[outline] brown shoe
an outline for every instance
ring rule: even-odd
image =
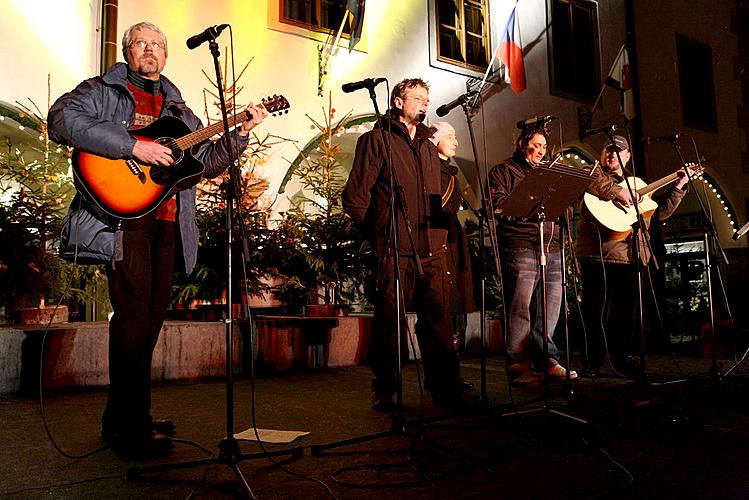
[[[516,377],[525,373],[531,370],[531,363],[515,363],[507,366],[507,371],[510,376],[514,376]]]
[[[549,376],[555,378],[566,378],[568,370],[563,367],[563,366],[559,364],[555,364],[549,367]],[[570,379],[576,379],[578,376],[577,372],[571,369],[569,372]]]
[[[539,375],[530,370],[528,370],[512,380],[512,383],[522,385],[533,385],[538,384],[543,377],[543,375]]]

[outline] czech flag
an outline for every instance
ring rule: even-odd
[[[522,48],[519,43],[520,41],[519,31],[516,38],[516,30],[517,28],[516,17],[517,6],[512,10],[498,48],[499,58],[502,63],[506,66],[512,90],[517,94],[519,94],[526,89],[526,81],[524,64],[523,59]]]

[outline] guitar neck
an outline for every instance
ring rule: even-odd
[[[180,149],[185,150],[195,145],[203,142],[213,136],[224,131],[224,126],[223,121],[219,121],[208,126],[186,135],[180,138],[175,140],[175,142]],[[235,115],[229,117],[229,128],[231,129],[240,123],[249,118],[248,113],[243,111]]]
[[[678,180],[680,176],[677,172],[675,172],[667,176],[637,190],[637,193],[641,196],[647,195],[656,191]]]
[[[637,193],[641,196],[652,193],[678,180],[680,176],[678,171],[670,175],[649,184],[637,190]],[[696,166],[690,163],[686,165],[692,170],[692,175],[697,176],[701,175],[704,168],[700,165]]]

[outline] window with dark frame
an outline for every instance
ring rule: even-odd
[[[711,47],[706,44],[677,33],[676,38],[677,62],[679,77],[682,117],[684,125],[690,127],[717,133],[717,119]]]
[[[434,0],[436,9],[437,36],[437,60],[465,68],[480,71],[485,70],[489,60],[491,48],[489,32],[489,0]]]
[[[588,0],[548,0],[548,16],[551,32],[548,39],[550,93],[554,95],[591,104],[595,101],[601,86],[598,22],[598,3]]]
[[[279,0],[279,21],[285,23],[324,33],[338,33],[346,8],[346,0]],[[350,23],[346,22],[343,30],[344,38],[348,38],[350,31]]]

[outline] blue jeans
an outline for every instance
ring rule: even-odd
[[[511,364],[530,363],[537,369],[543,368],[543,334],[544,330],[543,317],[543,297],[541,269],[538,250],[519,248],[504,248],[503,274],[508,330],[506,337],[507,353]],[[548,337],[548,357],[558,362],[560,358],[559,352],[552,339],[553,333],[560,313],[562,294],[561,258],[559,252],[547,253],[546,276],[547,325]]]

